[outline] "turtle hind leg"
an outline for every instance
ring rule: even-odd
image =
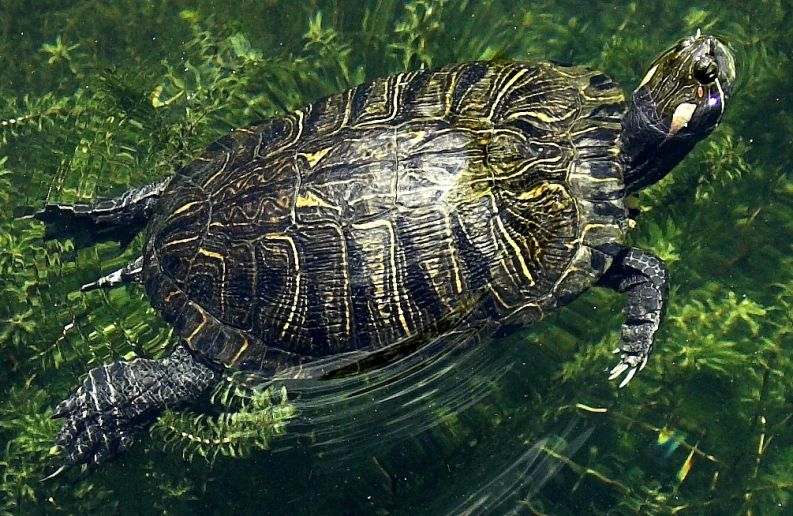
[[[51,417],[64,419],[64,424],[56,436],[55,445],[66,453],[64,465],[46,479],[52,478],[75,466],[87,464],[86,474],[129,448],[133,443],[135,432],[148,426],[168,407],[196,401],[202,393],[208,389],[214,379],[214,372],[191,354],[183,345],[179,345],[171,356],[158,360],[140,359],[116,362],[92,369],[83,383],[71,396],[57,406]]]
[[[143,260],[142,256],[133,261],[120,269],[104,276],[93,282],[86,284],[81,287],[81,291],[85,292],[101,288],[112,288],[121,284],[131,282],[140,282],[142,278]]]
[[[52,239],[62,237],[75,237],[77,247],[85,247],[97,242],[108,240],[118,240],[124,248],[145,225],[151,216],[155,204],[171,179],[167,178],[160,181],[128,190],[119,196],[111,199],[99,200],[89,204],[48,204],[32,217],[45,223],[45,239]]]

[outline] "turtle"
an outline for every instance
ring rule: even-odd
[[[698,34],[682,39],[654,60],[627,102],[620,86],[602,72],[587,67],[540,61],[477,61],[406,72],[368,82],[317,101],[307,107],[240,128],[217,140],[170,177],[130,190],[117,197],[84,204],[46,204],[34,216],[45,224],[48,239],[85,232],[101,237],[123,239],[146,229],[141,256],[123,268],[82,287],[84,291],[135,282],[142,284],[152,305],[180,339],[168,357],[114,362],[91,369],[79,388],[55,408],[51,417],[65,419],[54,441],[65,457],[56,475],[76,465],[88,472],[131,447],[135,432],[149,425],[166,409],[196,402],[228,370],[254,373],[263,380],[287,377],[329,379],[377,367],[470,332],[480,346],[505,332],[528,327],[596,285],[628,296],[617,351],[621,358],[608,377],[623,387],[647,364],[667,303],[670,276],[664,262],[651,252],[625,244],[638,212],[628,202],[637,192],[665,177],[720,121],[735,83],[735,61],[727,45],[714,36]]]

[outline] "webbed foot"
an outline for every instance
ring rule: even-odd
[[[97,242],[108,240],[118,240],[124,248],[146,224],[152,214],[154,206],[171,179],[167,178],[157,182],[131,189],[112,199],[101,199],[89,204],[71,204],[50,203],[32,216],[45,224],[45,240],[70,236],[75,238],[77,247],[85,247]]]
[[[55,445],[66,453],[64,466],[46,479],[52,478],[76,465],[86,465],[86,474],[126,450],[133,444],[136,431],[149,425],[157,418],[165,407],[194,401],[208,388],[214,377],[213,371],[198,360],[181,344],[171,356],[160,360],[137,359],[130,362],[117,362],[92,369],[83,383],[71,396],[57,406],[52,415],[53,418],[64,418],[64,422],[55,439]]]
[[[613,263],[599,283],[620,292],[628,292],[628,304],[624,310],[625,318],[622,328],[618,348],[614,351],[621,354],[620,361],[610,372],[609,379],[613,380],[626,373],[619,386],[624,388],[637,372],[644,368],[653,350],[654,337],[665,311],[669,287],[669,272],[663,261],[649,251],[633,248],[626,248],[617,255]]]

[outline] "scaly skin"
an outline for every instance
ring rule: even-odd
[[[215,377],[213,371],[194,357],[184,346],[180,345],[171,356],[159,360],[139,359],[129,362],[116,362],[92,369],[82,385],[67,399],[58,405],[52,415],[53,418],[64,418],[64,423],[56,437],[55,444],[66,452],[65,465],[48,478],[52,478],[75,465],[84,463],[88,465],[86,473],[129,448],[134,443],[133,434],[139,429],[148,425],[167,407],[195,401],[212,383]]]
[[[651,252],[635,248],[626,248],[619,252],[609,270],[599,281],[599,285],[611,288],[618,292],[628,294],[628,301],[624,310],[625,320],[622,327],[619,344],[614,353],[621,353],[621,360],[611,371],[609,379],[615,379],[627,371],[619,387],[625,386],[639,370],[644,368],[652,351],[654,337],[666,309],[669,287],[669,274],[665,263]]]

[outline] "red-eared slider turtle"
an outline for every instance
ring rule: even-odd
[[[92,369],[81,386],[55,409],[53,416],[65,419],[55,443],[66,451],[66,467],[79,464],[97,465],[131,446],[134,431],[150,423],[165,407],[194,401],[214,382],[222,368],[257,372],[264,376],[324,376],[378,363],[371,358],[400,356],[394,349],[413,349],[474,327],[481,336],[499,329],[530,325],[597,284],[628,295],[618,348],[622,358],[610,375],[627,383],[647,362],[667,300],[668,274],[663,262],[648,251],[623,246],[630,226],[625,197],[663,178],[720,120],[735,80],[733,57],[717,38],[698,35],[682,40],[651,64],[626,110],[622,90],[605,75],[587,68],[539,62],[474,62],[400,74],[361,85],[317,102],[301,110],[235,131],[213,144],[171,178],[89,205],[49,205],[36,216],[55,229],[132,232],[147,227],[142,257],[85,288],[108,287],[129,281],[141,281],[152,303],[182,340],[171,355],[159,360],[120,361]]]

